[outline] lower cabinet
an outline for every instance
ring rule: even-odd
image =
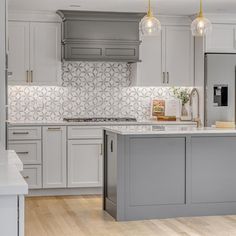
[[[15,150],[17,155],[19,156],[24,165],[40,165],[42,160],[41,159],[41,140],[28,140],[20,141],[16,140],[18,141],[13,141],[9,142],[8,147],[11,150]]]
[[[102,187],[102,140],[98,139],[87,139],[85,140],[69,140],[68,143],[68,187]]]
[[[67,184],[67,171],[66,148],[66,127],[43,127],[43,188],[65,188]]]
[[[42,188],[42,172],[41,165],[25,165],[24,168],[23,172],[22,170],[22,175],[26,181],[29,187],[29,189],[38,189]]]

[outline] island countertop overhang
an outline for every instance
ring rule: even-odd
[[[111,126],[108,127],[106,126],[105,125],[104,130],[110,132],[120,135],[124,135],[126,136],[133,135],[156,135],[160,136],[171,135],[236,135],[236,129],[228,128],[229,129],[223,128],[216,128],[208,127],[198,128],[191,126],[160,126],[156,125],[150,126],[120,126],[119,127]]]

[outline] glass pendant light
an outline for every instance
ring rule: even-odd
[[[155,18],[151,9],[151,0],[149,0],[149,5],[147,15],[141,20],[140,24],[140,28],[142,35],[150,36],[154,36],[159,34],[161,30],[161,24],[159,20],[156,17]]]
[[[212,31],[212,25],[210,21],[206,18],[203,15],[203,9],[202,0],[200,0],[200,11],[198,17],[192,22],[191,27],[192,35],[195,36],[202,37],[208,34]]]

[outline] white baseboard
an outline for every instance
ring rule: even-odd
[[[101,195],[102,193],[102,188],[100,187],[96,187],[98,188],[86,188],[60,189],[45,189],[29,190],[29,194],[25,197],[30,196],[61,196],[78,195]]]

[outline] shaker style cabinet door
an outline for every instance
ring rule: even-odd
[[[193,57],[194,59],[193,52],[194,51],[193,44],[193,39],[190,28],[187,26],[167,26],[165,33],[165,46],[166,58],[165,57],[166,84],[169,86],[193,86],[194,79],[194,75],[193,64],[194,64]]]
[[[137,82],[138,86],[160,86],[162,85],[164,81],[163,72],[165,72],[161,69],[163,68],[163,63],[162,59],[163,55],[162,40],[161,33],[160,35],[151,37],[149,36],[141,36],[141,40],[142,42],[140,46],[140,56],[141,62],[137,64]]]
[[[66,186],[67,179],[66,172],[67,165],[66,160],[66,127],[43,127],[43,188],[65,188]]]
[[[226,53],[236,53],[236,26],[234,25],[214,24],[213,25],[213,29],[211,33],[212,34],[207,35],[206,38],[206,52]]]
[[[61,33],[60,23],[31,23],[30,26],[30,75],[31,83],[35,85],[57,85],[60,77],[61,55],[60,56],[61,44],[61,39],[60,41]]]
[[[89,140],[69,140],[68,143],[68,187],[102,187],[102,140],[91,139]]]
[[[61,72],[61,32],[60,23],[25,22],[9,21],[9,70],[10,74],[8,80],[10,85],[23,85],[27,84],[32,85],[58,85]]]
[[[10,74],[8,78],[8,83],[11,84],[27,84],[29,77],[29,46],[30,48],[29,41],[29,33],[30,23],[26,22],[9,22],[8,28],[9,40],[9,59],[8,57],[9,63],[9,67],[8,69]]]
[[[141,62],[137,66],[137,78],[133,85],[136,86],[165,86],[169,87],[176,86],[194,86],[194,40],[191,34],[190,26],[163,26],[161,34],[157,36],[152,37],[148,36],[145,37],[141,36],[140,54]]]

